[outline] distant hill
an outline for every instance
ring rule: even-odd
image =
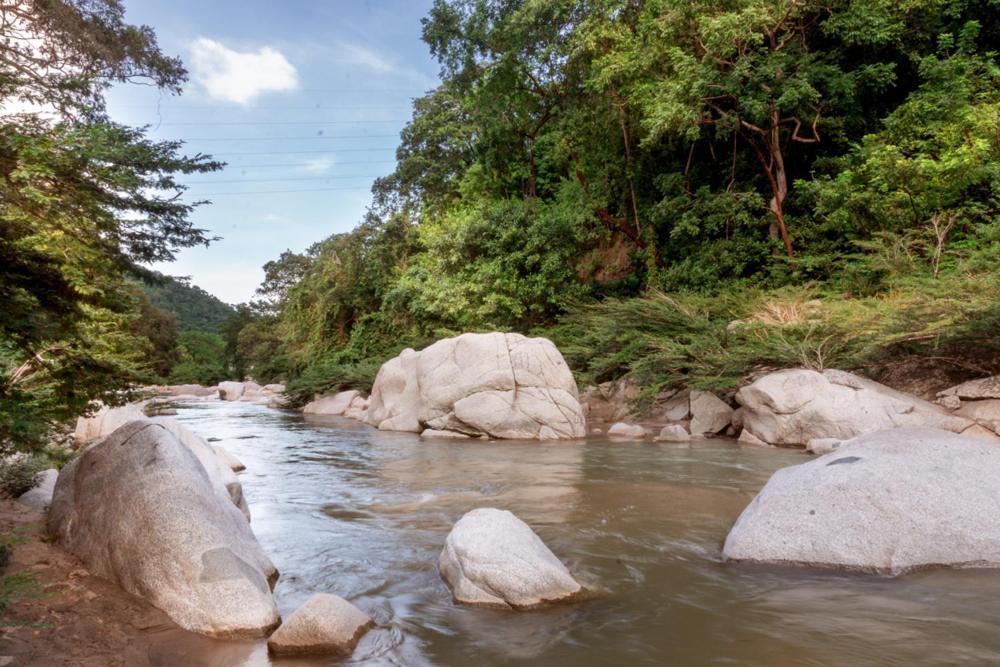
[[[182,331],[206,331],[217,332],[222,324],[234,311],[232,307],[199,287],[174,278],[165,276],[166,283],[159,285],[142,285],[142,288],[154,305],[177,316],[178,328]]]

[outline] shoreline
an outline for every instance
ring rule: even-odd
[[[33,576],[34,580],[26,595],[17,595],[0,615],[0,666],[135,667],[198,664],[197,649],[207,639],[181,629],[163,612],[112,583],[90,573],[78,558],[45,539],[44,515],[12,500],[0,500],[0,534],[17,529],[24,541],[12,547],[9,563],[3,571],[4,576],[24,573]],[[248,654],[256,649],[256,642],[245,642]]]

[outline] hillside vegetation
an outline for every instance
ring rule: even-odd
[[[168,276],[156,275],[157,281],[142,284],[142,288],[153,305],[174,315],[177,320],[177,326],[180,331],[208,331],[217,332],[235,312],[232,306],[228,305],[198,286],[187,281]]]
[[[585,382],[632,376],[653,392],[668,384],[728,388],[757,369],[795,365],[860,368],[876,374],[919,359],[976,374],[998,371],[1000,308],[1000,158],[1000,12],[994,1],[807,0],[700,2],[593,0],[438,0],[423,24],[423,38],[441,65],[442,85],[414,102],[413,118],[402,133],[396,171],[374,184],[374,203],[355,231],[324,238],[303,254],[287,252],[268,264],[260,298],[231,342],[240,364],[260,380],[286,379],[299,399],[335,387],[368,385],[380,363],[403,348],[462,331],[515,329],[552,336]]]

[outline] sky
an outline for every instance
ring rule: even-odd
[[[439,67],[420,38],[420,20],[430,9],[433,0],[125,0],[127,21],[152,26],[164,53],[181,56],[190,77],[181,96],[171,96],[145,85],[118,85],[108,93],[108,109],[115,120],[132,125],[148,125],[152,138],[185,140],[185,154],[208,153],[229,164],[223,171],[185,177],[189,199],[210,199],[191,216],[195,225],[220,238],[209,246],[182,250],[174,262],[154,267],[168,275],[183,276],[229,304],[249,301],[263,277],[262,265],[287,249],[299,252],[334,233],[349,231],[362,219],[374,179],[392,172],[399,133],[411,115],[412,101],[437,85]]]

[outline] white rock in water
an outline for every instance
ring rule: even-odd
[[[344,412],[344,417],[364,421],[370,401],[369,399],[359,395],[352,399],[349,407]]]
[[[219,398],[223,400],[232,401],[240,400],[246,389],[244,382],[227,381],[218,383],[218,390]]]
[[[678,424],[671,424],[663,427],[655,440],[666,442],[686,442],[691,440],[691,436],[683,426]]]
[[[586,433],[583,413],[572,374],[559,352],[551,342],[543,338],[527,338],[519,334],[490,333],[486,334],[467,334],[439,341],[419,352],[407,350],[383,365],[375,381],[366,414],[366,422],[384,430],[420,432],[427,428],[509,439],[550,439],[583,437]]]
[[[51,504],[55,486],[59,472],[55,467],[41,472],[39,476],[39,482],[35,487],[24,493],[17,499],[19,503],[37,511],[42,512]]]
[[[618,422],[609,427],[607,434],[612,437],[632,439],[645,439],[650,434],[641,425]]]
[[[730,426],[734,410],[727,404],[713,394],[701,391],[692,391],[690,397],[690,410],[692,417],[690,426],[691,434],[698,436],[705,435],[709,436],[717,434]]]
[[[925,566],[1000,567],[1000,521],[996,518],[1000,500],[1000,449],[995,444],[937,429],[910,427],[865,434],[842,444],[838,450],[805,463],[778,470],[736,521],[724,544],[723,555],[728,560],[816,565],[897,574]]]
[[[267,393],[276,394],[283,394],[286,390],[285,384],[275,383],[270,383],[272,384],[267,384],[262,387],[262,390]]]
[[[308,403],[303,409],[303,414],[311,415],[330,416],[341,416],[351,405],[353,400],[361,396],[360,392],[356,390],[348,390],[332,395],[322,396]]]
[[[331,594],[316,594],[284,621],[267,641],[270,653],[278,655],[329,654],[344,656],[350,655],[361,638],[375,624],[368,616],[348,601]]]
[[[453,431],[426,429],[420,433],[420,438],[434,438],[457,439],[468,439],[471,437],[466,434]]]
[[[246,469],[246,466],[233,454],[228,450],[221,446],[216,445],[212,445],[212,447],[219,459],[221,463],[229,467],[234,472],[240,472]]]
[[[939,406],[902,393],[880,384],[843,371],[827,370],[820,372],[804,369],[790,369],[769,374],[740,389],[735,398],[743,407],[742,415],[744,428],[763,441],[775,445],[805,445],[813,438],[832,438],[846,440],[862,434],[901,426],[927,426],[959,433],[972,425],[972,421],[946,412]]]
[[[821,455],[829,453],[839,448],[843,441],[836,438],[814,438],[809,440],[806,446],[807,451],[817,455]]]
[[[583,588],[527,524],[508,511],[491,508],[479,508],[466,513],[455,525],[449,534],[439,559],[439,570],[457,602],[471,605],[522,610],[560,601],[569,601],[583,593]]]
[[[759,438],[752,433],[745,429],[743,429],[740,434],[737,441],[741,444],[751,446],[771,446]]]
[[[382,430],[420,433],[425,428],[420,424],[421,398],[417,367],[418,353],[411,349],[405,349],[396,357],[383,364],[377,375],[373,386],[365,422]]]
[[[102,441],[91,446],[59,472],[47,526],[63,547],[78,556],[90,571],[113,582],[166,612],[178,625],[190,631],[221,638],[266,636],[280,621],[270,588],[278,573],[257,542],[241,512],[211,482],[197,456],[161,424],[139,421],[127,424]]]

